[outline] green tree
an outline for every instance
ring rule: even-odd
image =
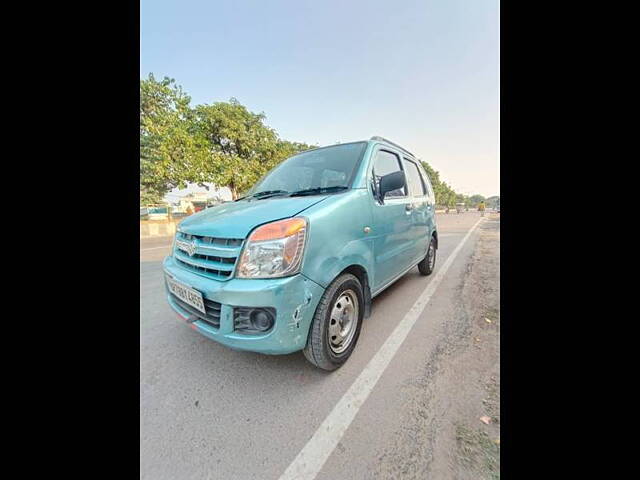
[[[199,183],[209,182],[230,188],[233,200],[248,189],[268,171],[289,156],[311,147],[304,144],[281,140],[273,129],[264,124],[265,115],[253,113],[233,98],[228,102],[217,102],[210,105],[200,105],[195,108],[195,128],[198,144],[205,145],[206,155],[198,158],[196,177]]]
[[[485,197],[481,195],[477,194],[476,195],[472,195],[469,199],[472,207],[477,207],[477,205],[481,202],[485,201]]]
[[[164,193],[157,191],[151,189],[141,184],[140,187],[140,204],[141,206],[145,205],[149,205],[162,203],[164,195]]]
[[[486,199],[481,195],[468,196],[457,192],[450,186],[440,178],[439,172],[435,170],[425,161],[420,161],[428,175],[432,185],[436,199],[436,205],[452,207],[457,203],[464,203],[466,207],[475,207],[481,201]],[[499,204],[499,197],[496,197]]]
[[[456,193],[453,189],[453,188],[446,184],[445,183],[446,189],[446,202],[445,204],[449,207],[454,207],[456,202]]]
[[[160,81],[156,80],[152,73],[148,78],[140,81],[140,175],[141,201],[159,201],[167,192],[176,187],[184,188],[194,176],[193,167],[206,153],[194,134],[193,121],[193,113],[190,107],[190,98],[174,80],[167,77]]]
[[[427,173],[431,183],[436,199],[436,205],[446,205],[447,197],[447,191],[444,183],[440,179],[439,172],[434,169],[425,161],[421,161],[422,165]]]

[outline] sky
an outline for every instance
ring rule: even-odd
[[[499,195],[499,2],[495,0],[437,0],[407,1],[317,0],[247,1],[141,0],[140,76],[145,79],[150,72],[157,78],[172,77],[191,96],[193,105],[227,100],[234,96],[252,112],[265,112],[267,125],[275,129],[283,139],[321,145],[367,139],[376,134],[392,140],[429,163],[458,192],[468,194]]]

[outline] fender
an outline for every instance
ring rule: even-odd
[[[325,288],[336,278],[343,273],[351,273],[357,277],[362,285],[365,305],[364,306],[364,318],[369,318],[371,311],[371,302],[372,296],[370,286],[370,275],[372,262],[370,258],[368,259],[363,255],[354,252],[354,254],[345,256],[340,259],[337,258],[327,259],[327,266],[326,273],[320,281],[312,280]]]
[[[354,189],[343,194],[333,196],[303,212],[309,221],[309,240],[301,272],[308,278],[324,288],[328,287],[335,278],[345,271],[356,274],[363,285],[365,300],[365,314],[368,315],[370,308],[369,282],[374,272],[372,241],[365,229],[372,221],[371,207],[367,189]]]

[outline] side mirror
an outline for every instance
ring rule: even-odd
[[[405,187],[406,183],[405,173],[402,171],[396,171],[383,176],[380,178],[379,187],[379,199],[381,203],[384,203],[384,198],[387,193],[391,191]]]

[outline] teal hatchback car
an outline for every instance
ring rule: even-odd
[[[171,307],[198,332],[231,348],[270,354],[284,354],[302,350],[309,361],[323,370],[335,370],[347,360],[355,348],[364,319],[370,315],[372,299],[416,265],[422,275],[430,275],[434,268],[438,243],[433,191],[428,176],[415,156],[400,146],[381,137],[373,137],[369,140],[335,145],[306,151],[289,158],[267,173],[243,198],[204,210],[183,220],[178,227],[171,254],[163,262],[168,301]]]

